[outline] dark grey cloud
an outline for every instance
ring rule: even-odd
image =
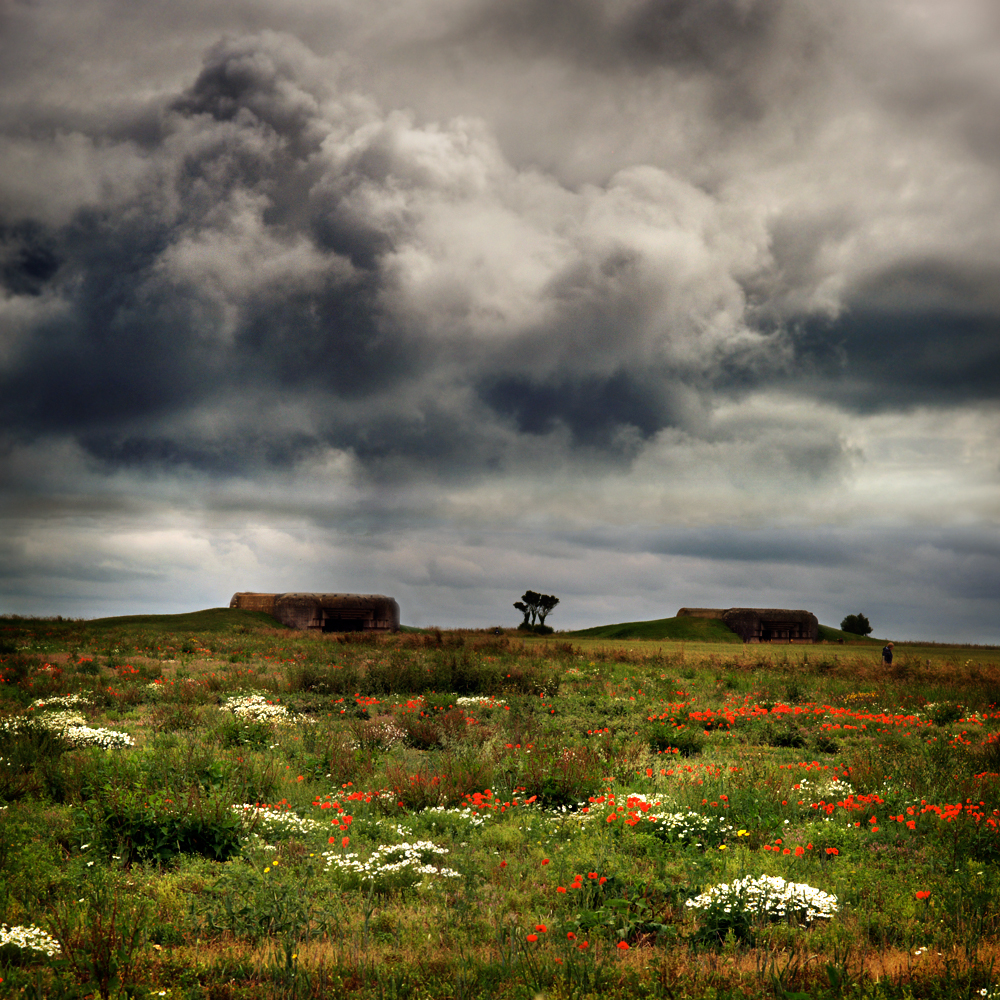
[[[648,0],[620,5],[591,0],[546,0],[481,3],[451,38],[477,47],[510,48],[524,59],[561,58],[578,68],[615,74],[644,75],[663,70],[683,78],[700,78],[708,84],[706,109],[724,119],[758,120],[766,113],[770,98],[764,82],[773,75],[779,60],[786,67],[798,67],[799,86],[808,85],[805,65],[816,62],[824,43],[824,28],[807,5],[792,5],[779,0]]]
[[[416,128],[406,120],[380,114],[355,95],[353,112],[310,80],[313,57],[298,41],[267,33],[221,43],[210,51],[195,82],[163,112],[161,142],[137,157],[141,180],[117,205],[79,209],[64,226],[46,228],[32,219],[6,227],[7,284],[12,294],[57,295],[65,307],[29,332],[4,375],[3,408],[7,430],[18,435],[70,433],[105,462],[184,463],[230,471],[244,458],[295,455],[320,443],[351,448],[364,457],[411,449],[415,461],[425,462],[428,451],[476,467],[476,424],[510,421],[519,432],[540,433],[562,423],[586,446],[611,446],[619,429],[636,427],[645,438],[671,422],[671,361],[628,358],[641,334],[628,317],[592,357],[576,357],[577,376],[535,380],[525,372],[547,354],[554,366],[569,346],[516,320],[499,328],[500,344],[474,343],[468,304],[458,300],[458,326],[452,337],[436,338],[437,314],[415,318],[399,300],[399,263],[408,251],[424,252],[417,229],[438,206],[476,209],[492,200],[490,172],[500,185],[518,181],[493,149],[467,148],[478,136]],[[541,286],[534,297],[557,308],[572,298],[571,317],[585,327],[602,326],[595,279],[633,313],[642,313],[646,296],[663,294],[660,279],[636,266],[601,268],[593,280],[576,246],[552,270],[553,297]],[[159,425],[163,418],[225,400],[241,418],[216,440],[170,438]],[[452,382],[479,384],[482,405],[438,420],[440,384],[420,388],[422,379],[457,353],[462,356]],[[237,398],[242,387],[266,407],[291,393],[311,407],[312,428],[269,436],[265,414],[242,411]],[[273,259],[298,253],[308,274],[299,287],[254,279]],[[416,392],[414,420],[386,414],[385,398],[404,380]],[[529,178],[543,198],[572,198],[548,180]],[[350,413],[330,414],[323,398],[358,404]]]
[[[750,60],[773,43],[777,22],[785,5],[779,0],[755,0],[749,3],[738,0],[709,0],[703,4],[687,0],[644,0],[638,3],[614,6],[591,0],[576,4],[563,0],[543,0],[535,3],[519,0],[511,3],[485,2],[470,18],[464,29],[471,35],[485,34],[491,42],[565,53],[581,61],[593,62],[595,57],[630,65],[638,58],[649,62],[716,71]]]
[[[800,228],[780,216],[756,229],[726,201],[653,165],[622,172],[604,186],[575,191],[549,176],[514,168],[481,125],[459,120],[423,125],[348,88],[328,65],[294,37],[269,31],[214,44],[190,85],[168,101],[158,94],[142,116],[144,127],[99,136],[131,170],[96,204],[81,205],[59,226],[11,208],[1,230],[3,282],[10,298],[49,296],[60,304],[18,337],[3,373],[3,418],[10,435],[71,434],[102,461],[219,469],[284,463],[326,446],[351,449],[363,459],[457,470],[511,460],[518,435],[550,435],[616,462],[666,428],[695,432],[690,404],[799,385],[850,408],[902,407],[996,397],[993,300],[973,316],[958,310],[994,277],[987,271],[901,261],[868,278],[835,319],[788,310],[788,296],[815,281],[825,247],[853,231],[844,215]],[[521,38],[583,57],[597,46],[616,50],[615,73],[653,61],[734,79],[781,44],[787,19],[816,21],[778,2],[697,4],[660,0],[633,5],[620,15],[594,1],[573,25],[565,4],[484,6],[464,25],[465,34],[498,33],[516,50]],[[908,284],[928,289],[934,278],[947,305],[915,309],[900,301]],[[233,418],[195,429],[176,418],[203,409],[227,410]],[[304,413],[299,426],[281,427],[269,416],[291,396]],[[489,257],[496,223],[510,228],[505,256]],[[511,276],[521,238],[535,273]],[[488,257],[471,270],[468,252],[477,246]]]
[[[934,308],[919,311],[858,309],[845,314],[836,321],[815,321],[804,324],[796,331],[795,340],[799,370],[788,377],[804,379],[818,394],[842,406],[862,411],[901,410],[918,406],[953,406],[958,404],[995,403],[1000,396],[1000,315],[977,311],[963,311]]]
[[[532,434],[549,434],[561,423],[568,428],[574,440],[582,444],[608,448],[620,442],[620,430],[634,428],[643,440],[677,421],[672,412],[669,386],[664,379],[644,378],[637,373],[616,372],[604,378],[590,377],[571,382],[551,381],[536,383],[524,376],[502,377],[492,381],[487,377],[480,389],[480,396],[497,412],[513,419],[519,431]]]
[[[907,577],[893,614],[915,622],[922,593],[983,606],[995,581],[999,234],[994,63],[1000,32],[986,0],[957,0],[946,18],[934,2],[830,5],[769,0],[434,1],[322,7],[305,0],[214,9],[202,3],[56,3],[6,5],[0,26],[0,442],[12,539],[0,573],[9,594],[57,592],[144,578],[150,600],[167,584],[190,587],[203,563],[225,589],[268,588],[292,558],[312,567],[309,544],[365,582],[356,589],[392,591],[393,566],[415,602],[436,618],[459,587],[469,608],[501,587],[578,587],[590,615],[629,617],[581,583],[605,561],[623,589],[669,603],[751,602],[755,581],[782,604],[814,574],[828,593],[850,592],[851,578],[892,579],[877,561],[896,562]],[[352,539],[364,534],[384,555],[370,572]],[[655,583],[656,573],[686,574],[686,590]],[[509,532],[477,547],[464,532]],[[313,585],[282,576],[286,590]]]
[[[0,282],[7,293],[13,296],[38,296],[59,270],[60,262],[53,239],[36,223],[25,221],[0,228]]]

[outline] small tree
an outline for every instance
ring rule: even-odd
[[[560,601],[553,595],[545,595],[529,590],[524,593],[520,601],[514,602],[513,606],[524,615],[522,623],[518,627],[522,630],[539,630],[552,631],[545,626],[545,619]]]
[[[851,614],[846,616],[842,621],[840,627],[842,631],[862,636],[866,636],[872,632],[872,627],[867,617],[863,614],[859,612],[858,614]]]

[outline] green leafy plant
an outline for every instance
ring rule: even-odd
[[[64,959],[84,986],[96,988],[103,1000],[107,1000],[121,987],[126,988],[133,977],[137,957],[147,938],[151,910],[147,901],[137,897],[129,888],[120,884],[108,873],[99,868],[84,885],[82,900],[60,901],[51,912],[49,918],[53,934],[59,945]]]
[[[195,854],[218,861],[225,861],[239,853],[247,819],[232,810],[228,795],[205,791],[198,785],[179,792],[145,792],[114,787],[105,787],[96,799],[86,804],[85,809],[95,837],[107,854],[116,854],[128,861],[137,860],[164,863],[182,853]]]

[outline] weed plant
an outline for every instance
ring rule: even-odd
[[[266,615],[220,611],[93,622],[0,619],[0,992],[45,997],[534,997],[717,997],[1000,998],[1000,657],[994,649],[906,646],[889,672],[868,646],[748,647],[726,643],[517,636],[476,632],[318,635],[278,629]]]

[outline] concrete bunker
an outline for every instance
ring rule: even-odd
[[[720,619],[746,643],[816,643],[819,638],[819,624],[816,615],[804,610],[745,608],[715,609],[699,608],[680,608],[677,617],[699,617]]]
[[[400,630],[400,607],[395,599],[383,595],[369,594],[319,593],[294,593],[270,594],[239,592],[232,596],[229,607],[268,613],[288,628],[327,632],[394,632]]]

